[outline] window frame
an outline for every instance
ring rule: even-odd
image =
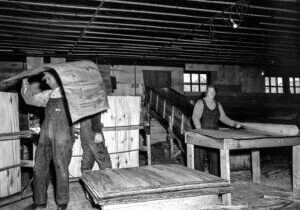
[[[263,91],[267,94],[283,94],[285,93],[284,88],[284,78],[281,76],[265,76],[264,79],[264,83],[265,91]],[[272,78],[275,78],[275,85],[272,85]],[[281,85],[279,85],[279,83],[278,79],[281,78]],[[276,92],[272,92],[272,89],[273,91],[275,87]],[[268,79],[268,83],[267,85],[266,79]],[[282,91],[283,92],[279,92],[280,88]],[[268,93],[267,91],[268,88]]]
[[[292,94],[300,94],[300,92],[296,92],[296,89],[299,88],[300,88],[300,83],[299,81],[299,85],[296,86],[296,82],[295,80],[297,77],[300,82],[300,77],[296,76],[289,76],[288,79],[289,89],[289,93]],[[291,87],[291,78],[293,80],[293,84]],[[293,91],[290,90],[293,89]]]
[[[183,72],[183,92],[187,94],[188,93],[202,93],[206,92],[208,85],[209,77],[209,73],[207,72],[194,71],[191,71],[187,72]],[[193,74],[197,74],[198,76],[198,81],[197,83],[193,82],[192,77]],[[190,81],[189,82],[185,82],[184,77],[185,79],[185,74],[189,74]],[[206,81],[205,83],[201,82],[201,75],[205,75],[206,77]],[[198,87],[198,91],[193,91],[193,86],[194,86],[197,85]],[[189,85],[190,89],[190,91],[186,91],[185,88],[186,85]],[[202,86],[205,85],[205,90],[201,91],[201,86]]]

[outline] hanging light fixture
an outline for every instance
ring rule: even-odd
[[[242,22],[245,15],[247,14],[248,10],[248,4],[246,0],[241,0],[236,3],[237,4],[232,5],[228,11],[224,11],[223,14],[224,21],[233,28],[235,29],[239,27]]]

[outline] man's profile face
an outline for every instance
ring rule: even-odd
[[[45,72],[44,75],[43,80],[45,80],[46,84],[52,89],[54,89],[58,87],[59,87],[59,86],[55,78],[51,73],[47,72]]]

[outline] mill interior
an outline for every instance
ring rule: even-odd
[[[299,131],[300,121],[300,38],[300,2],[293,0],[212,0],[179,0],[175,1],[123,0],[50,1],[46,0],[0,0],[0,201],[0,209],[129,209],[215,209],[300,209],[300,135]],[[43,205],[37,206],[38,180],[44,170],[50,185],[45,184],[48,197]],[[68,172],[66,185],[62,185],[58,173],[61,161],[68,151],[71,159],[63,166]],[[70,144],[61,157],[55,151],[64,140],[57,134],[69,130]],[[27,98],[47,91],[47,103],[37,105]],[[66,115],[66,121],[59,121],[51,138],[46,133],[52,119],[57,121]],[[49,111],[50,101],[62,99],[62,106]],[[60,200],[60,196],[67,188],[68,201]],[[87,169],[82,168],[89,157],[93,161]],[[102,153],[98,157],[94,149],[101,144]],[[51,151],[42,145],[49,140]],[[94,122],[99,126],[101,131],[94,130]],[[50,158],[43,164],[43,154]],[[90,126],[91,132],[84,131],[86,125]],[[32,95],[26,95],[26,91],[31,91]]]

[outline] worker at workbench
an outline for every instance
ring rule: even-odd
[[[52,160],[54,164],[56,177],[56,196],[57,210],[66,209],[69,201],[69,175],[68,168],[72,155],[72,149],[74,141],[72,135],[71,122],[69,118],[62,91],[58,78],[51,72],[44,72],[43,80],[45,80],[47,84],[51,89],[36,93],[32,92],[33,88],[30,86],[27,78],[23,80],[21,92],[25,102],[30,105],[41,107],[45,107],[45,118],[42,125],[40,136],[36,152],[33,179],[33,198],[34,200],[33,209],[46,208],[47,202],[47,191],[49,180],[50,171],[49,167]]]
[[[232,127],[237,128],[241,127],[240,123],[229,118],[225,113],[221,104],[215,99],[216,93],[216,88],[212,85],[207,86],[206,96],[202,99],[198,100],[194,107],[192,118],[194,125],[196,129],[219,129],[218,122],[219,120],[225,124]],[[208,157],[210,164],[210,173],[215,175],[219,175],[219,160],[218,156],[219,156],[217,151],[212,150],[207,153],[209,153]],[[205,150],[201,148],[199,156],[200,160],[200,169],[204,171],[205,169],[205,161],[207,154]]]

